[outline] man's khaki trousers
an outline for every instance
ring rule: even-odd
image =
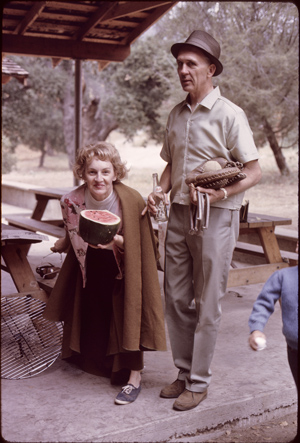
[[[165,279],[166,315],[174,363],[179,370],[178,378],[186,381],[186,388],[194,392],[202,392],[206,390],[211,380],[211,372],[210,367],[215,347],[221,315],[221,306],[220,301],[226,291],[229,269],[239,230],[239,211],[210,207],[210,215],[209,226],[201,236],[189,234],[190,225],[189,212],[189,205],[172,204],[170,214],[166,239]]]

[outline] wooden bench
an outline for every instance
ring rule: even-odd
[[[20,215],[10,215],[5,217],[9,225],[20,228],[35,232],[39,232],[55,237],[59,238],[65,236],[65,231],[62,220],[58,220],[44,221],[36,220],[32,218]]]
[[[235,250],[237,252],[245,253],[261,257],[265,257],[265,254],[262,246],[243,242],[238,241]],[[294,266],[298,264],[298,255],[297,253],[288,251],[280,250],[281,254],[283,260],[287,262],[292,266]]]
[[[36,204],[36,199],[34,193],[30,190],[35,186],[30,184],[11,181],[6,181],[8,180],[3,179],[1,184],[2,198],[2,202],[14,206],[29,209],[32,211]]]
[[[295,242],[299,241],[298,240],[298,231],[293,229],[287,229],[280,227],[276,227],[275,229],[275,233],[278,238],[281,238],[291,240]]]
[[[298,241],[298,231],[296,230],[290,229],[286,229],[279,226],[276,226],[275,231],[275,233],[280,249],[290,251],[295,253]]]

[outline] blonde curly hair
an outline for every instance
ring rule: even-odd
[[[113,144],[106,142],[102,141],[95,144],[91,144],[81,148],[77,155],[76,161],[73,167],[73,172],[76,178],[80,179],[85,180],[85,172],[86,164],[89,164],[93,158],[97,158],[103,161],[109,161],[112,163],[116,177],[116,182],[120,182],[124,178],[127,176],[127,169],[124,162],[121,161],[120,154]]]

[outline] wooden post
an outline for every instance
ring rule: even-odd
[[[77,153],[81,146],[82,122],[82,61],[76,58],[75,63],[75,120],[75,143],[74,160],[76,159]],[[79,180],[74,177],[74,186],[79,186]]]

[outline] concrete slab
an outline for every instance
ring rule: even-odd
[[[213,433],[227,423],[251,424],[296,411],[297,394],[286,357],[286,344],[281,331],[282,325],[279,304],[265,329],[268,345],[264,351],[254,353],[248,346],[248,319],[254,302],[262,286],[258,284],[228,290],[222,302],[223,315],[212,367],[213,376],[207,399],[195,409],[187,412],[179,412],[172,409],[173,400],[161,399],[159,393],[162,387],[176,379],[177,371],[174,366],[169,345],[167,352],[145,353],[145,367],[142,379],[142,390],[137,400],[132,405],[120,406],[114,404],[114,399],[121,387],[111,385],[108,379],[90,375],[59,358],[49,369],[34,377],[20,380],[1,379],[1,407],[2,437],[11,442],[167,442],[208,441],[207,433]],[[49,242],[32,245],[29,258],[38,265],[44,259],[55,239],[49,238]],[[8,274],[2,271],[2,295],[16,290]],[[46,258],[59,265],[60,256],[56,254]],[[162,285],[163,273],[159,272]]]

